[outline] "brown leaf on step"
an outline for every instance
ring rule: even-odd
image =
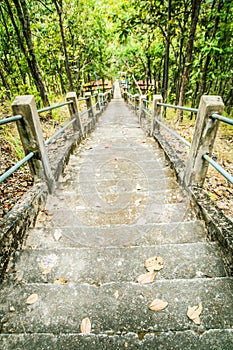
[[[62,235],[61,230],[59,229],[55,229],[54,234],[54,238],[57,242],[58,241],[61,239]]]
[[[40,211],[46,215],[49,215],[48,210],[44,209]]]
[[[158,256],[153,256],[155,257],[147,258],[149,259],[145,260],[144,265],[148,272],[149,271],[158,271],[162,269],[164,265],[164,260],[163,258]]]
[[[29,305],[36,303],[38,300],[38,294],[31,294],[27,299],[25,303]]]
[[[150,304],[149,309],[153,311],[160,311],[164,309],[168,306],[168,302],[158,299],[156,299]]]
[[[200,325],[201,321],[200,322],[200,317],[199,317],[203,309],[202,303],[200,303],[196,306],[188,306],[187,316],[192,320],[195,324]]]
[[[52,269],[49,267],[50,268],[46,268],[42,271],[42,275],[45,275],[50,273]]]
[[[82,333],[84,334],[91,333],[91,322],[89,318],[87,317],[82,320],[80,328],[81,332]]]
[[[156,272],[155,271],[152,271],[148,272],[139,276],[137,279],[137,282],[141,284],[148,284],[153,282],[155,278],[156,274]]]
[[[65,278],[60,278],[56,280],[55,279],[54,284],[64,284],[68,282],[69,281]]]

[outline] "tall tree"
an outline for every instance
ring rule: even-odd
[[[56,9],[59,19],[59,23],[61,36],[63,49],[65,58],[65,65],[67,77],[68,78],[69,88],[70,91],[74,91],[73,83],[72,78],[71,72],[70,70],[69,59],[68,55],[67,50],[66,40],[63,25],[63,20],[62,16],[63,12],[63,1],[61,0],[53,0],[54,6],[55,4]]]
[[[189,35],[189,38],[186,51],[186,55],[184,64],[183,69],[182,80],[180,89],[179,104],[180,106],[184,105],[186,88],[187,86],[190,69],[190,68],[192,61],[193,48],[194,44],[196,29],[202,0],[192,0],[192,4],[191,23]],[[182,110],[178,110],[177,112],[178,120],[182,120],[183,116],[183,112]]]
[[[30,18],[26,2],[25,0],[13,0],[17,13],[18,18],[21,26],[21,31],[16,22],[15,17],[12,11],[12,7],[8,0],[5,0],[10,18],[12,22],[14,28],[18,39],[18,43],[25,57],[28,64],[29,69],[41,98],[44,105],[47,106],[49,105],[49,102],[45,86],[43,81],[42,76],[36,56],[32,39],[30,24]]]

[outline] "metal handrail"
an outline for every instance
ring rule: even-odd
[[[25,163],[29,160],[34,156],[34,152],[30,152],[30,153],[18,162],[7,171],[0,176],[0,183],[4,181],[5,180],[17,170]]]
[[[41,113],[52,110],[53,109],[59,108],[65,105],[68,105],[73,103],[73,101],[67,101],[65,102],[51,106],[37,110],[39,114],[40,113]]]
[[[220,173],[230,182],[233,184],[233,177],[226,171],[216,162],[210,157],[206,154],[202,156],[206,161],[207,161]]]
[[[0,120],[0,125],[3,125],[8,123],[15,122],[15,121],[23,119],[23,116],[21,115],[17,115],[3,119]]]
[[[191,108],[183,106],[175,105],[174,105],[163,103],[158,102],[157,105],[158,105],[171,108],[183,110],[196,113],[198,112],[198,109],[196,108]]]
[[[65,126],[56,131],[50,138],[45,141],[45,145],[49,144],[50,143],[55,139],[62,133],[72,124],[76,121],[76,118],[74,118],[66,124],[65,125]]]
[[[220,121],[221,121],[230,125],[233,125],[233,119],[222,116],[217,114],[214,114],[210,116],[210,118],[219,120]]]
[[[173,130],[168,127],[157,119],[154,120],[165,129],[168,131],[183,143],[190,148],[191,147],[191,143],[190,143],[187,141],[177,133]]]

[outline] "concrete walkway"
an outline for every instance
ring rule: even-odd
[[[153,139],[146,137],[137,121],[121,98],[119,88],[115,88],[114,98],[100,119],[97,127],[90,137],[80,145],[73,155],[53,195],[49,197],[46,208],[39,216],[35,228],[30,230],[24,249],[18,253],[14,276],[10,277],[2,291],[0,312],[2,316],[0,344],[0,349],[89,349],[228,349],[233,348],[232,279],[227,277],[219,249],[215,242],[207,242],[203,225],[197,218],[184,192],[180,189],[163,153]],[[154,255],[164,258],[164,265],[150,285],[137,283],[138,276],[145,273],[144,261]],[[201,303],[203,308],[199,326],[187,317],[187,308]],[[151,311],[148,307],[154,299],[161,299],[169,303],[163,311]],[[91,322],[91,334],[80,334],[80,324],[87,316]],[[26,304],[27,298],[32,294],[36,295],[34,303]]]

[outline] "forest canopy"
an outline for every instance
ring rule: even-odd
[[[164,2],[156,0],[108,0],[37,0],[1,0],[0,5],[0,38],[1,42],[0,67],[0,99],[13,99],[16,95],[34,94],[38,103],[47,106],[55,95],[60,95],[72,90],[80,94],[82,85],[87,82],[95,80],[97,74],[100,79],[114,79],[119,71],[127,71],[135,76],[136,80],[145,80],[150,93],[161,93],[167,101],[196,107],[202,94],[221,94],[229,114],[233,103],[233,70],[232,65],[233,55],[233,24],[232,20],[233,8],[230,0],[168,0]]]

